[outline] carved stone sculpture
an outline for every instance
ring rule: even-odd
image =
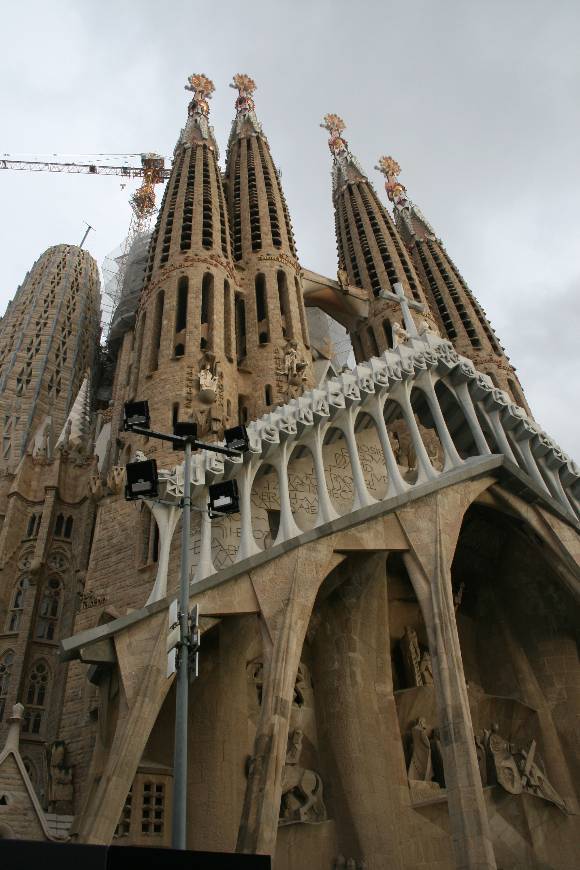
[[[498,784],[508,793],[516,795],[527,792],[555,805],[564,812],[568,811],[565,802],[548,780],[544,767],[536,754],[536,741],[532,740],[528,749],[519,748],[500,735],[498,723],[494,723],[490,730],[485,729],[482,733],[475,735],[476,748],[483,785]]]
[[[301,767],[299,761],[302,750],[303,732],[299,729],[295,729],[289,736],[286,761],[282,774],[282,795],[279,821],[280,825],[296,823],[315,823],[325,821],[327,817],[325,805],[323,799],[323,786],[321,778],[315,771]]]
[[[431,781],[432,777],[431,748],[428,733],[426,720],[423,718],[419,718],[411,730],[412,748],[411,760],[409,765],[408,772],[409,781]]]
[[[200,387],[199,397],[202,402],[206,404],[213,404],[216,400],[218,392],[219,374],[218,362],[214,354],[209,351],[205,351],[204,358],[199,373],[199,389]]]
[[[434,781],[432,758],[432,746],[429,737],[429,729],[425,718],[419,718],[411,730],[411,756],[408,771],[409,785],[412,799],[416,801],[432,798],[434,792],[439,792],[440,786],[438,782]]]
[[[393,346],[394,348],[408,341],[410,337],[408,332],[402,327],[400,323],[395,321],[392,328],[393,336]]]
[[[400,643],[408,686],[412,686],[433,685],[433,679],[432,666],[430,652],[426,649],[421,650],[415,629],[409,626],[405,627],[405,633],[400,642]]]
[[[304,372],[307,366],[307,362],[302,359],[298,351],[298,343],[293,339],[288,341],[284,350],[283,369],[276,372],[285,377],[289,386],[300,386],[305,379]]]

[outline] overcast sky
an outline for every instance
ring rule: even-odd
[[[580,253],[580,3],[576,0],[484,0],[414,0],[406,3],[389,0],[288,0],[200,3],[193,0],[68,2],[3,3],[0,60],[1,154],[58,154],[129,153],[153,150],[169,156],[186,115],[188,96],[183,87],[190,72],[205,72],[216,84],[210,117],[223,155],[233,113],[234,92],[227,86],[234,72],[247,72],[257,81],[256,108],[282,175],[303,266],[335,276],[336,264],[327,133],[318,126],[325,112],[338,112],[347,122],[346,138],[383,197],[382,178],[372,169],[381,153],[393,154],[402,167],[402,180],[439,235],[485,309],[519,373],[530,404],[538,422],[579,461]],[[121,189],[121,178],[0,171],[0,308],[4,308],[35,259],[51,244],[81,242],[85,219],[96,228],[85,245],[99,262],[124,238],[129,223],[128,188]]]

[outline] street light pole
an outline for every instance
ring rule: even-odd
[[[187,440],[185,446],[184,474],[182,514],[180,589],[180,601],[178,618],[180,627],[180,640],[177,664],[176,687],[176,708],[174,758],[174,777],[172,823],[172,848],[184,850],[187,848],[187,819],[188,717],[189,663],[189,589],[190,557],[189,542],[191,499],[191,462],[192,448],[191,441]]]

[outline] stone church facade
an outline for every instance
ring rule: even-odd
[[[199,451],[193,458],[190,601],[201,613],[200,672],[190,689],[188,749],[188,845],[191,849],[271,854],[277,870],[361,868],[571,868],[577,858],[580,682],[577,649],[580,541],[580,470],[532,417],[517,375],[481,307],[421,210],[409,199],[393,157],[380,158],[391,215],[347,143],[341,118],[327,114],[338,256],[336,280],[311,272],[299,262],[281,181],[254,104],[255,83],[247,75],[234,76],[235,112],[223,172],[209,116],[213,83],[202,74],[187,81],[192,96],[147,257],[140,239],[141,290],[122,296],[105,353],[98,349],[99,288],[96,264],[84,250],[63,244],[46,252],[29,273],[0,323],[0,518],[0,836],[98,844],[170,846],[175,688],[167,669],[168,611],[177,594],[183,472],[178,452],[120,429],[124,401],[147,399],[154,428],[170,432],[175,421],[194,420],[204,441],[219,442],[228,426],[246,424],[251,445],[241,461]],[[159,463],[160,499],[127,503],[123,467],[139,450]],[[344,326],[352,339],[355,367],[338,367],[320,333],[320,312]],[[209,484],[232,479],[239,485],[240,514],[209,519],[206,508]]]

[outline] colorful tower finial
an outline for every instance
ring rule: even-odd
[[[407,199],[405,187],[397,178],[401,171],[400,165],[390,156],[381,156],[375,168],[386,176],[385,188],[388,197],[390,201],[399,206],[406,204]]]
[[[194,97],[190,105],[190,115],[196,110],[207,116],[209,115],[209,105],[208,101],[215,90],[213,83],[204,73],[190,75],[188,79],[188,84],[184,86],[186,90],[194,92]]]
[[[255,81],[249,76],[245,74],[235,74],[230,86],[238,91],[238,96],[235,102],[236,114],[236,118],[231,131],[241,135],[247,128],[245,122],[249,120],[252,129],[256,133],[262,133],[261,126],[255,113],[255,104],[252,96],[257,87]]]
[[[323,121],[320,126],[329,131],[330,137],[328,142],[331,153],[335,156],[348,150],[348,142],[340,135],[346,127],[345,122],[337,114],[329,113],[324,116]]]

